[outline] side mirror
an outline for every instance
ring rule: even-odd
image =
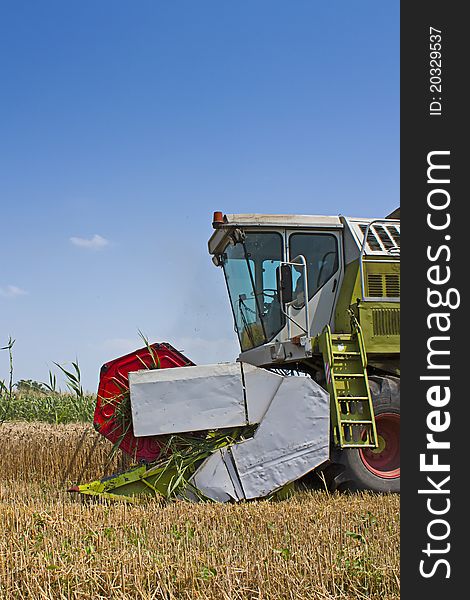
[[[293,301],[293,283],[291,265],[283,264],[276,268],[277,282],[277,289],[281,304],[287,304]]]

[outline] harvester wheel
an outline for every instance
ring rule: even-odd
[[[396,377],[370,376],[369,383],[374,407],[379,445],[378,449],[332,449],[331,463],[323,471],[327,485],[331,491],[344,491],[371,490],[377,492],[400,492],[400,379]]]

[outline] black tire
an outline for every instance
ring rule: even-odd
[[[400,379],[392,376],[383,377],[377,376],[370,376],[369,382],[373,403],[379,439],[381,430],[385,437],[391,438],[392,442],[389,446],[389,451],[387,455],[378,453],[374,454],[354,448],[342,450],[334,448],[331,455],[330,464],[322,471],[330,491],[350,491],[369,490],[381,493],[400,493],[399,442],[396,438],[396,429],[399,425],[400,407]],[[374,460],[380,460],[379,456],[386,456],[385,465],[380,465],[380,469],[374,469]],[[394,447],[390,456],[390,445]],[[390,433],[390,427],[393,422],[392,428]]]

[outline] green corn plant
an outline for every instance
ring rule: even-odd
[[[49,391],[52,393],[57,393],[57,381],[55,373],[54,375],[49,369],[49,382],[47,383],[43,383],[44,387]]]
[[[139,335],[143,341],[148,351],[152,363],[150,367],[143,362],[138,356],[138,358],[147,369],[157,369],[161,368],[161,364],[158,355],[154,349],[149,342],[148,338],[139,330],[138,331]]]
[[[0,417],[0,425],[8,418],[13,398],[13,351],[12,351],[15,341],[10,335],[7,345],[1,348],[0,349],[8,351],[9,357],[9,381],[7,386],[4,381],[0,381],[0,399],[2,399]]]
[[[66,384],[70,391],[75,394],[77,398],[83,398],[84,394],[83,388],[81,384],[81,374],[77,358],[76,361],[71,363],[75,372],[68,371],[58,363],[54,363],[62,372],[66,378]]]

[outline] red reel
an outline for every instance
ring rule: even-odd
[[[151,352],[145,347],[104,364],[101,368],[97,402],[94,415],[94,428],[114,444],[119,443],[119,448],[136,460],[150,462],[159,457],[161,447],[158,437],[152,436],[136,438],[133,433],[132,426],[124,425],[131,422],[130,407],[128,397],[126,402],[125,398],[129,388],[128,376],[129,372],[154,368],[155,359],[160,368],[170,368],[191,366],[195,364],[168,343],[157,343],[150,346]]]

